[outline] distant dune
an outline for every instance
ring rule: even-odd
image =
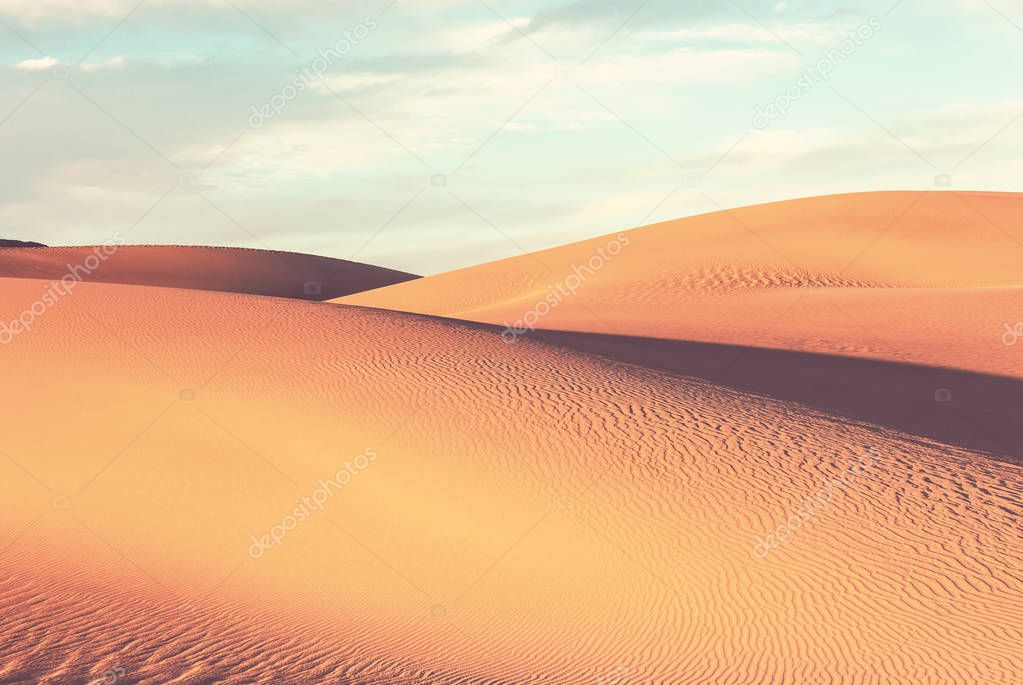
[[[0,351],[0,373],[9,387],[1,417],[0,499],[0,682],[265,683],[724,683],[933,682],[1018,683],[1023,677],[1023,468],[883,427],[853,423],[811,408],[524,338],[512,346],[482,326],[392,312],[195,291],[85,284]],[[0,320],[11,320],[38,291],[32,280],[1,282]]]
[[[1023,281],[1016,251],[1023,240],[1023,193],[883,192],[828,196],[773,203],[679,219],[455,271],[351,298],[350,303],[495,322],[502,318],[522,316],[523,310],[578,270],[586,277],[576,296],[552,313],[547,323],[561,319],[567,311],[598,303],[620,308],[642,305],[641,318],[669,323],[675,312],[658,312],[658,306],[683,304],[692,299],[758,289],[879,287],[938,288],[1021,286]],[[591,259],[598,269],[588,269]]]
[[[832,196],[769,204],[672,221],[340,298],[340,303],[420,313],[491,324],[511,343],[533,336],[579,350],[813,406],[956,445],[988,451],[1012,460],[1023,460],[1023,428],[1011,408],[1023,404],[1023,223],[1023,194],[983,193],[889,192]],[[948,391],[955,401],[934,404]]]
[[[0,248],[29,248],[46,247],[44,244],[35,242],[9,239],[0,239]]]
[[[340,299],[341,303],[414,312],[495,324],[543,329],[747,345],[953,366],[1023,376],[1023,362],[996,354],[1004,323],[1020,319],[1023,237],[1023,193],[886,192],[821,197],[756,206],[676,220],[430,277]],[[986,299],[996,287],[998,305]]]
[[[93,270],[81,268],[91,264],[86,261],[97,254],[92,247],[58,247],[43,249],[0,249],[0,277],[58,280],[72,270],[85,281],[184,288],[316,300],[323,300],[414,279],[414,275],[374,266],[313,255],[237,248],[170,246],[119,246]]]

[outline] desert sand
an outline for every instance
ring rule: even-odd
[[[987,320],[975,307],[996,298],[999,309],[1020,305],[1023,193],[889,192],[819,197],[716,212],[627,231],[342,298],[337,302],[521,327],[528,312],[539,310],[538,329],[696,341],[862,356],[1023,375],[1019,355],[984,355],[1004,333],[1002,321]],[[968,317],[950,330],[943,323]],[[549,311],[538,303],[552,297]]]
[[[119,245],[112,241],[108,246],[86,247],[0,248],[0,277],[59,280],[71,271],[83,281],[171,287],[241,293],[302,299],[323,300],[414,279],[414,275],[370,265],[306,254],[251,249],[184,246],[145,246]]]
[[[1023,403],[1023,272],[1018,265],[1023,252],[1023,193],[887,192],[820,197],[749,207],[672,221],[344,297],[335,302],[434,315],[491,324],[511,343],[530,337],[648,367],[813,406],[962,446],[995,452],[1015,461],[1023,454],[1023,430],[1013,408]],[[934,399],[944,390],[954,396],[953,404],[935,406]]]
[[[527,331],[510,342],[502,320],[516,320],[596,248],[617,237],[397,285],[350,298],[354,306],[147,286],[85,283],[0,350],[0,373],[9,387],[0,416],[0,683],[795,683],[1020,682],[1023,677],[1023,470],[1009,441],[1023,345],[1003,345],[1003,321],[1023,319],[1012,242],[947,196],[925,196],[910,224],[885,227],[912,196],[888,194],[820,199],[740,210],[742,221],[800,261],[792,268],[768,256],[761,241],[717,215],[626,232],[630,244]],[[40,281],[0,278],[0,320],[10,321],[38,295]],[[1020,231],[1018,196],[968,197],[1008,231]],[[878,331],[870,336],[834,310],[844,309]],[[976,433],[935,434],[958,419]],[[789,315],[771,328],[766,313],[789,306]]]

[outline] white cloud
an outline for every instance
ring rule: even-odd
[[[63,63],[53,57],[47,56],[45,57],[25,60],[14,65],[15,69],[33,72],[50,70]],[[95,62],[85,63],[75,67],[84,73],[92,73],[104,70],[117,69],[121,68],[127,63],[123,56],[118,56],[99,62]]]
[[[586,67],[580,74],[583,81],[606,86],[620,86],[644,82],[670,85],[748,83],[783,67],[796,64],[796,60],[788,54],[778,50],[758,49],[736,49],[732,50],[678,50],[665,54],[636,55]]]
[[[120,56],[117,56],[101,62],[82,64],[79,68],[85,72],[95,72],[107,69],[118,69],[124,66],[126,62],[124,58]]]
[[[0,0],[0,17],[9,18],[21,23],[32,25],[45,22],[72,24],[96,17],[124,17],[134,12],[140,5],[139,0]],[[286,4],[275,0],[246,0],[237,4],[244,7],[247,14],[280,13],[294,14],[322,10],[324,5],[321,0],[292,0]],[[222,0],[145,0],[145,8],[205,10],[228,14],[236,14],[233,4]],[[431,0],[428,5],[448,4],[439,0]]]
[[[859,133],[825,127],[810,127],[757,131],[730,155],[718,171],[725,172],[731,169],[764,173],[796,169],[809,177],[854,165],[878,174],[887,169],[907,171],[926,181],[941,170],[948,170],[961,163],[961,171],[976,169],[979,175],[1019,159],[1023,140],[1023,100],[963,102],[919,117],[908,117],[887,123],[894,136],[866,122]],[[937,166],[933,170],[907,150],[907,145]],[[996,174],[988,174],[989,179],[997,180]]]
[[[137,0],[0,0],[0,16],[10,17],[29,24],[35,24],[41,20],[50,18],[70,22],[74,22],[88,16],[115,16],[128,14],[137,3]]]
[[[453,53],[462,53],[474,51],[512,35],[518,35],[513,27],[520,29],[528,28],[529,18],[509,18],[508,23],[497,21],[478,24],[460,24],[456,26],[446,27],[435,33],[429,35],[424,44],[434,46],[444,46],[445,51]]]
[[[326,78],[326,85],[329,89],[320,81],[316,81],[311,84],[311,88],[325,94],[331,94],[330,90],[345,92],[354,91],[395,84],[406,78],[401,74],[393,74],[364,72],[359,73],[331,75]]]
[[[307,121],[271,121],[258,131],[247,134],[220,159],[215,169],[209,172],[213,183],[228,190],[274,189],[295,181],[326,181],[340,175],[408,161],[407,153],[384,137],[375,133],[370,125],[360,120],[345,118]],[[198,165],[220,151],[200,146],[180,151],[176,158],[194,160]]]
[[[827,36],[840,31],[838,27],[815,25],[801,25],[774,29],[770,30],[750,24],[721,24],[698,28],[686,28],[669,31],[651,31],[643,34],[644,37],[672,40],[710,40],[750,44],[778,42],[779,38],[790,42],[803,41],[821,42]]]
[[[25,71],[43,71],[48,70],[59,64],[59,61],[52,57],[49,56],[45,57],[25,60],[16,64],[14,68]]]

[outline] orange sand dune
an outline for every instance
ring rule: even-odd
[[[442,316],[508,326],[508,339],[518,339],[516,332],[542,329],[795,350],[960,368],[1023,377],[1023,363],[1017,349],[1000,344],[1003,336],[1023,319],[1023,225],[1023,193],[887,192],[820,197],[731,210],[659,224],[341,298],[337,302]]]
[[[797,401],[822,410],[1023,462],[1023,428],[1013,409],[1023,401],[1023,272],[1017,266],[1023,254],[1023,195],[990,193],[870,193],[783,202],[679,220],[341,298],[337,302],[429,314],[493,324],[510,344],[530,336],[665,372],[696,377],[744,391]]]
[[[0,349],[0,373],[10,388],[0,406],[0,683],[827,683],[1023,683],[1023,467],[881,426],[851,421],[811,407],[521,336],[513,345],[485,327],[408,314],[218,293],[85,283]],[[1,283],[0,321],[8,321],[37,296],[37,283],[14,279]],[[964,287],[981,281],[962,240],[963,260],[947,281]],[[935,286],[940,269],[920,266],[907,283]],[[988,278],[1005,287],[1012,275],[996,254]],[[427,285],[482,306],[500,282],[496,271],[491,290],[464,295]],[[881,282],[898,274],[850,270],[849,278]]]
[[[119,283],[244,293],[293,298],[323,300],[414,279],[414,275],[364,264],[305,254],[237,248],[170,246],[125,246],[113,243],[98,247],[12,248],[0,249],[0,277],[28,278],[58,281],[70,273],[87,282]]]

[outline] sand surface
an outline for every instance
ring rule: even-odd
[[[1023,683],[1023,466],[1019,461],[1023,340],[1006,345],[1004,324],[1023,318],[1018,249],[995,225],[1018,235],[1021,203],[1015,195],[882,194],[808,200],[736,211],[744,227],[718,214],[623,233],[629,242],[527,331],[510,336],[502,321],[517,319],[614,237],[389,287],[347,299],[353,306],[137,285],[82,283],[0,348],[0,497],[0,683],[844,683]],[[11,321],[37,298],[42,281],[0,278],[0,322]],[[766,239],[797,261],[794,266],[763,246]]]
[[[852,419],[864,420],[1019,462],[1023,461],[1023,425],[1014,409],[1023,403],[1023,195],[1006,193],[888,192],[821,197],[738,209],[664,223],[339,298],[335,302],[487,323],[511,345],[529,337],[670,373],[693,376],[736,389],[799,402]]]
[[[485,322],[513,329],[567,331],[730,344],[906,361],[1023,376],[1023,357],[1000,343],[1007,325],[1023,320],[1023,222],[1023,193],[891,192],[832,196],[769,204],[680,219],[341,298],[337,302]]]
[[[15,391],[3,394],[0,494],[6,511],[0,526],[0,683],[99,683],[112,674],[129,683],[430,682],[674,683],[1018,682],[1023,671],[1019,645],[1023,635],[1023,469],[991,457],[784,402],[532,340],[507,345],[494,330],[414,315],[215,293],[84,283],[69,306],[57,307],[1,352],[0,373]],[[8,280],[3,308],[35,291],[32,281]],[[307,496],[324,502],[301,522],[286,520]],[[278,524],[291,526],[277,546],[251,547]],[[346,482],[325,498],[316,492],[330,478]]]
[[[375,266],[307,254],[237,248],[175,246],[141,246],[119,245],[113,239],[105,247],[0,248],[0,277],[25,278],[58,281],[70,273],[87,282],[118,283],[231,292],[314,300],[323,300],[414,279],[414,275]]]

